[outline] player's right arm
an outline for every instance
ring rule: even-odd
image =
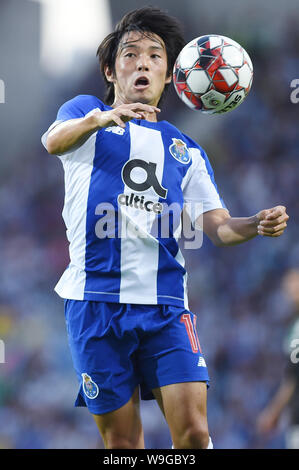
[[[145,119],[148,114],[160,112],[160,108],[142,103],[133,103],[131,104],[123,104],[111,110],[105,111],[101,111],[97,109],[85,116],[81,118],[70,119],[55,126],[49,133],[47,139],[47,149],[50,154],[61,155],[66,152],[74,150],[81,146],[93,133],[103,128],[113,126],[119,126],[124,128],[126,122],[132,119]]]

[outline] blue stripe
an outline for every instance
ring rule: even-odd
[[[157,280],[157,296],[159,302],[168,298],[170,303],[173,303],[174,298],[181,299],[180,305],[183,305],[184,299],[184,282],[183,277],[186,271],[175,259],[179,249],[178,243],[172,235],[179,220],[180,211],[176,212],[177,219],[174,221],[174,215],[170,216],[170,229],[169,238],[159,236],[159,260]],[[163,178],[162,183],[163,187],[168,188],[167,200],[166,200],[168,207],[173,203],[177,203],[182,211],[184,201],[181,186],[182,180],[191,164],[191,160],[187,165],[182,163],[173,157],[168,148],[173,144],[173,138],[185,140],[181,133],[173,126],[167,123],[161,133],[165,151]],[[159,202],[165,202],[160,198]],[[165,216],[169,215],[164,212]]]
[[[121,252],[121,241],[119,237],[117,213],[118,209],[117,196],[124,191],[124,184],[121,178],[121,168],[130,155],[130,139],[127,125],[126,135],[120,136],[105,130],[98,132],[96,143],[94,165],[91,177],[87,209],[86,230],[86,278],[84,300],[93,300],[97,298],[112,302],[119,302],[119,297],[121,274],[120,270]],[[107,211],[100,215],[95,214],[98,204],[108,204],[114,211],[109,218],[112,231],[112,238],[99,238],[95,233],[96,224],[104,217],[106,218]]]
[[[87,114],[93,109],[98,108],[102,110],[107,109],[112,109],[104,105],[97,97],[90,95],[79,95],[66,102],[60,107],[58,111],[56,120],[65,121],[71,119],[84,117]]]

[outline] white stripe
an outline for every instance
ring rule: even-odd
[[[170,298],[178,300],[182,300],[181,301],[185,299],[173,296],[163,295],[158,295],[159,299],[160,297],[165,298]]]
[[[92,291],[86,291],[85,289],[85,294],[91,294],[108,295],[112,295],[116,296],[119,294],[114,292],[110,292]],[[158,295],[159,298],[169,298],[177,300],[184,301],[184,299],[182,298],[177,297],[173,296],[163,295]]]
[[[189,310],[188,300],[187,281],[188,276],[187,271],[183,277],[184,296],[184,307],[187,309],[185,310]],[[183,267],[185,268],[185,260],[180,249],[179,248],[177,255],[175,256],[175,260]]]
[[[85,268],[86,226],[87,208],[91,174],[93,169],[93,161],[95,153],[96,132],[78,149],[67,156],[61,159],[65,173],[65,198],[63,212],[62,214],[67,228],[67,237],[70,243],[69,251],[70,253],[70,266],[63,274],[54,290],[62,297],[83,300],[84,296],[84,289],[86,277]]]
[[[187,213],[191,220],[192,224],[200,217],[202,213],[218,208],[224,208],[219,195],[208,171],[205,160],[202,156],[200,150],[196,148],[188,148],[192,155],[192,163],[188,169],[182,181],[181,185],[184,196],[184,202],[189,204],[184,205]]]
[[[112,295],[116,296],[119,294],[114,292],[109,292],[93,291],[89,291],[85,290],[85,294],[89,294],[89,293],[93,294],[108,295]]]
[[[120,303],[157,303],[157,277],[159,258],[159,242],[149,233],[156,215],[155,213],[129,207],[121,206],[122,223],[121,254],[121,268]],[[164,166],[164,148],[161,133],[156,130],[137,125],[129,122],[130,130],[131,145],[130,152],[130,159],[141,159],[147,162],[152,162],[157,164],[156,171],[156,175],[159,182],[162,183],[163,170]],[[142,192],[146,199],[156,202],[160,199],[152,187],[147,190]],[[124,194],[139,193],[129,188],[125,183]],[[140,178],[142,178],[142,169],[140,172]]]

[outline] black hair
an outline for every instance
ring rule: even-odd
[[[167,58],[167,76],[171,76],[175,61],[181,50],[185,46],[185,41],[183,36],[182,27],[178,20],[170,16],[165,12],[155,7],[145,7],[131,11],[125,15],[116,26],[114,31],[105,38],[97,49],[97,54],[100,65],[100,69],[104,79],[106,87],[106,91],[105,100],[106,104],[111,105],[114,101],[114,84],[108,81],[105,75],[105,67],[107,66],[115,74],[115,62],[118,49],[121,40],[125,33],[133,31],[138,31],[144,34],[156,34],[163,40],[166,48]],[[165,86],[161,99],[162,99],[169,84]]]

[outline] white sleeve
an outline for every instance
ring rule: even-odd
[[[51,125],[46,132],[42,135],[41,140],[42,144],[48,152],[47,143],[47,139],[50,132],[56,127],[60,124],[67,121],[71,119],[75,119],[77,117],[65,117],[65,119],[56,119],[56,121],[51,124]],[[97,111],[101,111],[101,109],[97,107],[95,107],[85,115],[85,117],[86,117],[92,114]],[[66,156],[73,153],[74,150],[71,150],[57,156],[60,158]],[[84,117],[84,114],[83,116],[78,116],[80,117]]]
[[[214,179],[214,175],[206,154],[197,148],[189,148],[189,152],[191,152],[192,162],[182,182],[182,187],[184,198],[185,207],[193,225],[200,215],[210,210],[222,208],[226,209],[226,207],[218,192],[217,186]]]
[[[41,141],[46,150],[48,150],[47,147],[47,138],[49,133],[58,125],[63,122],[65,122],[62,120],[58,120],[54,122],[42,136],[41,139]]]

